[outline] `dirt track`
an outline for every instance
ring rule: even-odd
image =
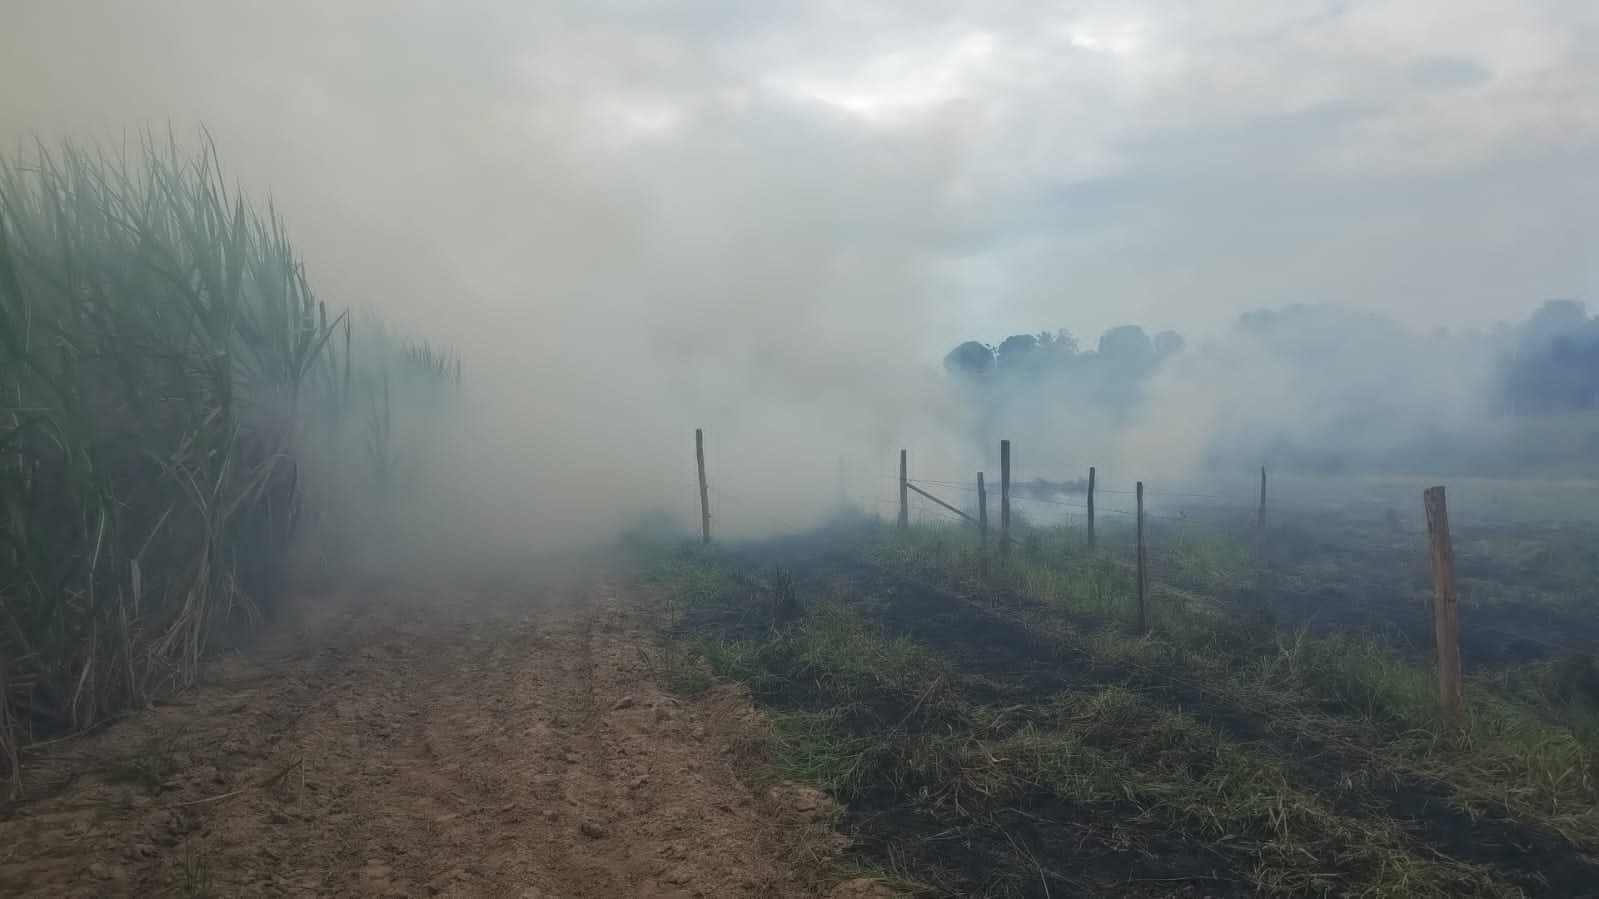
[[[49,749],[31,761],[30,799],[0,818],[0,894],[20,896],[437,896],[578,897],[805,896],[828,892],[793,860],[829,850],[826,801],[801,789],[756,789],[740,779],[741,755],[761,749],[759,721],[738,696],[717,692],[688,706],[671,699],[648,680],[647,641],[608,586],[600,585],[546,599],[369,596],[359,601],[321,601],[246,655],[218,662],[201,689],[86,738]]]

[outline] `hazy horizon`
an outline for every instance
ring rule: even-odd
[[[1549,0],[1137,3],[736,4],[470,0],[454,3],[11,0],[0,13],[0,140],[113,139],[148,128],[213,135],[226,172],[257,199],[271,196],[329,305],[372,310],[404,329],[459,349],[473,389],[456,421],[445,492],[487,528],[535,541],[605,533],[651,506],[693,511],[690,445],[695,426],[712,434],[713,480],[726,492],[809,521],[831,505],[838,457],[889,473],[899,445],[967,471],[973,413],[937,375],[943,354],[961,341],[1069,327],[1088,346],[1107,328],[1130,322],[1204,341],[1252,308],[1323,302],[1383,313],[1422,333],[1521,319],[1546,298],[1595,299],[1599,237],[1599,8]],[[1185,409],[1181,447],[1147,423],[1131,432],[1170,466],[1222,419],[1196,421],[1194,396],[1260,373],[1235,369],[1161,385],[1156,397]],[[543,518],[541,507],[583,510]]]

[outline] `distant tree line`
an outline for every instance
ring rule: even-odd
[[[1123,325],[1103,333],[1094,349],[1084,349],[1068,330],[1012,335],[993,347],[974,340],[961,343],[944,358],[946,372],[974,385],[991,384],[1002,391],[1007,386],[1046,384],[1072,389],[1076,397],[1112,413],[1124,413],[1137,403],[1142,383],[1185,345],[1181,336],[1172,331],[1163,331],[1152,337],[1138,325]]]
[[[1307,365],[1323,357],[1349,358],[1351,346],[1386,355],[1402,350],[1405,344],[1429,339],[1450,341],[1461,352],[1494,354],[1496,371],[1494,395],[1485,398],[1497,411],[1518,415],[1599,409],[1599,317],[1590,317],[1583,303],[1573,300],[1551,300],[1541,305],[1523,324],[1498,326],[1489,332],[1470,332],[1419,337],[1383,316],[1321,306],[1298,306],[1246,313],[1236,321],[1233,332],[1258,338],[1286,357]],[[1151,335],[1138,325],[1122,325],[1108,330],[1088,349],[1068,330],[1010,335],[994,346],[971,339],[956,346],[944,357],[945,372],[968,383],[987,385],[1000,392],[1043,384],[1071,387],[1076,398],[1123,415],[1138,402],[1143,384],[1166,362],[1185,348],[1185,338],[1170,329]]]
[[[1599,409],[1599,318],[1589,317],[1583,304],[1568,299],[1544,303],[1518,331],[1511,350],[1503,361],[1503,400],[1511,413],[1526,414]]]
[[[1189,346],[1172,330],[1150,334],[1137,325],[1115,326],[1086,348],[1068,331],[1010,335],[995,345],[966,340],[944,357],[946,373],[967,388],[976,412],[974,439],[984,443],[1054,420],[1059,429],[1099,429],[1125,423],[1158,424],[1190,400],[1206,406],[1173,437],[1204,440],[1209,464],[1221,470],[1262,463],[1289,470],[1328,472],[1360,470],[1483,472],[1573,465],[1590,458],[1599,442],[1599,428],[1572,418],[1557,431],[1546,430],[1557,414],[1599,410],[1599,321],[1577,300],[1550,300],[1523,321],[1487,329],[1417,333],[1382,315],[1322,304],[1247,312],[1219,337]],[[1151,405],[1161,373],[1162,404]]]

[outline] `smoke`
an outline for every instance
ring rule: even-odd
[[[936,370],[939,312],[925,303],[923,249],[945,227],[947,187],[962,162],[960,119],[952,110],[893,130],[867,129],[834,110],[758,84],[740,84],[730,61],[669,33],[607,28],[605,4],[311,2],[111,4],[55,0],[8,5],[0,48],[0,115],[5,139],[111,138],[169,124],[181,139],[203,125],[217,144],[225,171],[258,199],[269,192],[328,305],[370,310],[402,331],[452,347],[463,358],[463,393],[453,406],[397,410],[397,451],[429,464],[410,468],[402,504],[380,515],[401,556],[421,565],[518,558],[603,540],[655,509],[688,524],[699,517],[692,433],[704,427],[718,534],[744,536],[814,524],[836,509],[840,458],[857,488],[894,474],[899,446],[961,446],[967,415]],[[319,486],[336,505],[373,502],[356,474]]]
[[[1459,320],[1482,326],[1509,305],[1588,286],[1593,179],[1582,180],[1595,133],[1586,101],[1594,35],[1496,5],[1501,20],[1391,12],[1382,4],[1229,4],[1229,16],[1090,2],[1066,10],[1020,0],[985,7],[689,2],[665,11],[627,1],[321,0],[8,0],[0,27],[0,140],[94,136],[115,141],[142,128],[209,129],[227,170],[254,197],[271,196],[329,305],[371,310],[401,331],[452,347],[464,360],[463,396],[451,408],[411,410],[400,436],[414,462],[404,504],[381,515],[403,557],[424,564],[523,555],[601,541],[656,509],[690,527],[698,516],[692,431],[704,427],[717,533],[748,536],[814,524],[835,507],[841,456],[854,499],[892,498],[898,449],[910,448],[913,475],[944,479],[994,471],[997,438],[1014,439],[1018,476],[1068,477],[1095,463],[1121,480],[1192,475],[1226,439],[1244,456],[1276,435],[1385,452],[1435,425],[1453,428],[1477,417],[1486,356],[1459,344],[1354,336],[1311,365],[1287,335],[1222,330],[1243,309],[1307,299],[1389,309],[1404,323]],[[1131,420],[1088,397],[1102,385],[1052,377],[1005,395],[974,396],[939,372],[942,353],[1003,315],[1017,326],[1095,328],[1128,318],[1149,318],[1204,339],[1157,367]],[[1411,48],[1429,17],[1449,25],[1432,68],[1418,72]],[[335,503],[360,508],[372,502],[353,473],[330,478]],[[1375,418],[1348,420],[1373,394],[1382,400]]]
[[[1222,336],[1177,356],[1150,377],[1136,422],[1120,434],[1120,456],[1169,478],[1192,479],[1218,466],[1244,472],[1284,449],[1317,456],[1349,471],[1373,470],[1398,463],[1419,474],[1429,466],[1425,451],[1442,437],[1475,441],[1486,435],[1502,404],[1496,390],[1499,360],[1480,335],[1426,336],[1414,333],[1379,315],[1354,313],[1337,307],[1302,307],[1248,317]]]
[[[1262,464],[1322,472],[1436,474],[1447,468],[1474,467],[1477,474],[1495,473],[1508,462],[1506,440],[1516,423],[1506,416],[1505,369],[1514,331],[1419,334],[1384,316],[1333,306],[1295,306],[1252,312],[1215,337],[1181,347],[1169,339],[1163,352],[1137,328],[1117,329],[1126,340],[1105,340],[1085,353],[1013,338],[1000,346],[994,372],[964,378],[972,404],[986,408],[985,439],[1012,437],[1025,452],[1022,471],[1055,480],[1080,476],[1092,465],[1113,484],[1147,480],[1169,487],[1246,474]]]

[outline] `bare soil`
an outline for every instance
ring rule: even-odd
[[[0,812],[0,894],[19,897],[214,896],[774,897],[878,894],[864,882],[830,883],[828,862],[841,848],[831,826],[839,811],[818,793],[751,779],[766,739],[761,720],[741,695],[721,687],[690,703],[671,698],[648,678],[650,639],[610,586],[602,583],[530,600],[525,594],[454,596],[385,590],[300,603],[254,650],[215,663],[204,686],[92,735],[30,752],[24,798]]]

